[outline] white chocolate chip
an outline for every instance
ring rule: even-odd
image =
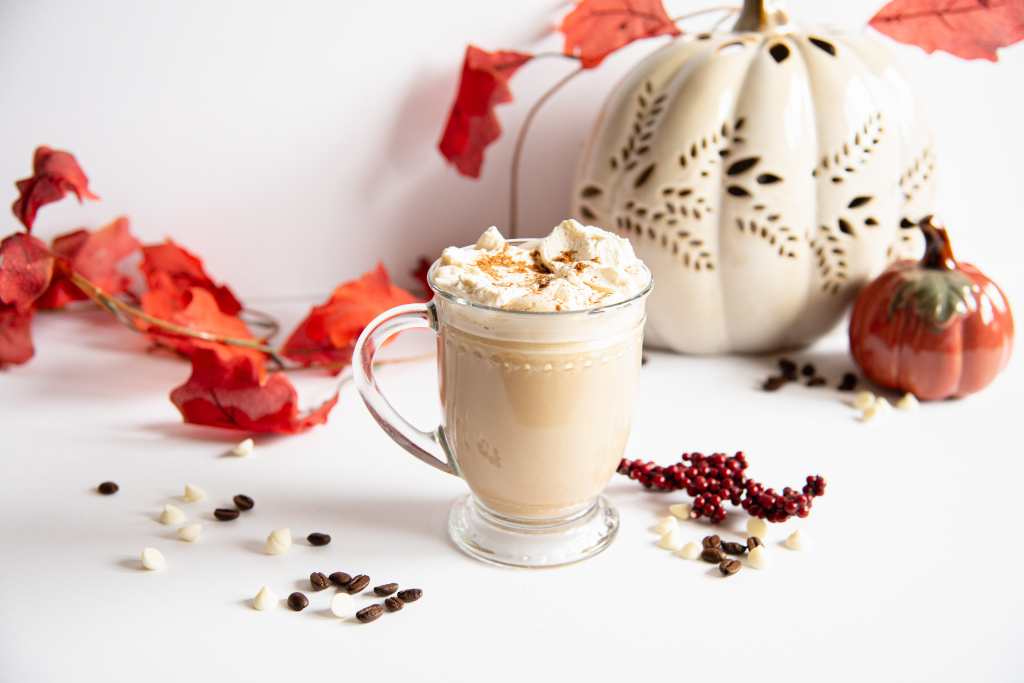
[[[283,554],[288,551],[292,544],[292,537],[289,528],[281,528],[273,531],[267,538],[264,548],[266,554],[275,555]]]
[[[166,568],[166,560],[163,554],[155,548],[147,547],[141,552],[141,562],[144,569],[152,571],[160,571]]]
[[[752,568],[759,569],[766,569],[768,562],[764,546],[756,546],[748,552],[747,559],[748,563]]]
[[[875,403],[876,397],[872,392],[866,391],[860,391],[855,396],[853,400],[853,407],[862,411]]]
[[[334,594],[331,600],[330,607],[331,612],[337,617],[344,619],[353,616],[356,612],[353,599],[349,593],[339,592]]]
[[[231,454],[238,457],[245,457],[250,455],[254,449],[254,442],[252,438],[246,438],[231,449]]]
[[[760,518],[752,517],[748,519],[746,526],[749,536],[753,536],[762,540],[766,540],[768,530],[768,526],[766,522]]]
[[[188,542],[195,542],[200,536],[202,529],[202,525],[199,523],[193,523],[180,528],[179,527],[177,534],[179,539]]]
[[[701,544],[694,542],[689,542],[682,547],[677,553],[679,557],[690,560],[695,560],[702,554],[702,548]]]
[[[252,600],[252,604],[255,610],[264,611],[270,609],[278,603],[278,598],[267,586],[263,586]]]
[[[187,482],[184,489],[184,495],[183,497],[186,502],[196,502],[205,498],[206,494],[203,489]]]
[[[893,410],[891,405],[884,397],[877,397],[874,403],[869,406],[862,411],[861,420],[867,422],[875,418],[889,414]]]
[[[186,517],[183,511],[179,508],[173,505],[167,504],[164,507],[160,515],[159,520],[162,524],[169,525],[175,525],[180,524],[185,521]]]
[[[678,520],[673,516],[665,516],[659,520],[658,524],[654,526],[654,531],[660,535],[663,535],[677,528],[678,526]]]
[[[905,393],[896,403],[896,408],[903,410],[914,410],[919,406],[919,402],[916,396],[912,393]]]
[[[675,517],[681,520],[688,520],[692,509],[690,504],[684,503],[670,505],[669,511]]]
[[[658,543],[658,547],[672,551],[678,551],[684,546],[683,535],[677,527],[676,529],[672,529],[662,535]]]
[[[787,537],[784,543],[785,547],[792,550],[802,550],[804,542],[800,531],[796,530]]]

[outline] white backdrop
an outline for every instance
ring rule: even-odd
[[[330,423],[298,438],[261,438],[251,459],[219,457],[239,436],[183,425],[165,393],[189,374],[186,364],[141,353],[142,337],[114,331],[103,313],[37,317],[38,356],[0,379],[0,683],[132,680],[321,680],[332,674],[356,680],[463,681],[705,679],[755,671],[761,681],[1021,681],[1024,599],[1021,583],[1019,415],[1024,396],[1020,356],[990,389],[965,401],[936,403],[863,426],[832,390],[791,387],[775,395],[754,390],[774,362],[772,358],[706,359],[652,353],[641,383],[628,456],[668,462],[683,448],[749,449],[759,480],[779,484],[816,471],[830,478],[829,493],[810,518],[771,533],[773,570],[722,580],[709,569],[659,551],[646,530],[668,502],[620,480],[608,490],[623,517],[620,538],[601,558],[557,572],[506,572],[461,557],[443,535],[448,504],[465,487],[409,458],[376,426],[348,383]],[[480,182],[458,178],[434,150],[455,86],[464,43],[536,50],[567,5],[555,0],[426,0],[297,2],[0,0],[0,202],[14,200],[13,180],[27,175],[32,149],[42,142],[77,153],[105,201],[80,208],[70,200],[41,212],[40,235],[129,214],[146,241],[171,234],[198,253],[247,300],[290,296],[311,301],[381,258],[403,278],[415,258],[505,220],[510,136],[492,148]],[[938,139],[942,211],[958,238],[959,255],[981,263],[1019,305],[1024,296],[1021,178],[1024,50],[1021,44],[994,66],[893,46],[929,108]],[[632,47],[570,86],[541,117],[527,150],[524,217],[539,233],[563,215],[576,153],[607,90],[657,40]],[[284,598],[313,570],[364,571],[379,580],[423,582],[425,600],[368,628],[326,617],[327,594],[313,594],[309,611],[257,613],[246,602],[264,582]],[[384,368],[384,387],[423,427],[436,420],[436,369],[425,362]],[[199,545],[181,544],[152,518],[188,481],[202,485],[211,498],[186,510],[207,527]],[[794,14],[809,21],[861,26],[884,0],[788,0]],[[508,131],[515,130],[528,102],[570,65],[538,62],[515,76],[517,102],[499,111]],[[334,533],[327,549],[297,545],[287,556],[269,558],[258,551],[270,528]],[[850,367],[841,332],[800,355],[834,379]],[[257,510],[228,525],[213,521],[209,511],[241,490],[256,497]],[[167,553],[168,572],[139,572],[136,554],[148,544]],[[807,536],[806,553],[773,549],[796,524]],[[106,477],[123,485],[111,499],[90,493]],[[295,317],[307,304],[297,300],[265,307]],[[671,0],[673,14],[717,0]],[[686,524],[687,541],[708,533],[705,525]],[[733,541],[743,517],[730,515]]]
[[[32,149],[40,142],[76,152],[104,201],[81,209],[71,201],[43,211],[38,225],[41,236],[83,225],[98,226],[122,212],[131,216],[136,233],[149,242],[171,235],[206,258],[214,276],[229,281],[245,300],[295,296],[313,299],[382,259],[402,283],[417,254],[433,254],[448,243],[470,240],[484,226],[505,221],[511,133],[490,150],[481,181],[464,180],[443,162],[435,147],[452,98],[466,41],[489,48],[558,49],[551,29],[571,4],[554,0],[483,1],[477,0],[271,2],[267,1],[3,0],[0,4],[0,197],[7,206],[15,197],[13,181],[28,174]],[[983,264],[995,279],[1019,263],[1024,197],[1021,192],[1024,46],[1006,50],[1001,63],[969,62],[891,44],[929,110],[938,139],[942,214],[959,238],[959,255]],[[541,116],[526,149],[522,217],[528,232],[542,232],[564,215],[576,154],[609,87],[644,53],[663,43],[660,38],[627,49],[564,90]],[[884,0],[825,3],[814,0],[789,0],[792,13],[803,22],[862,27]],[[571,65],[550,61],[528,65],[513,80],[518,101],[499,110],[507,132],[514,133],[529,102]],[[715,3],[701,0],[669,0],[673,15]]]

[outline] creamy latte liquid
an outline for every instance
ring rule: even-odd
[[[500,515],[522,518],[559,518],[589,505],[607,484],[622,457],[628,436],[642,348],[642,324],[595,342],[538,343],[503,341],[476,336],[444,323],[439,336],[440,373],[445,433],[463,477],[482,504]]]

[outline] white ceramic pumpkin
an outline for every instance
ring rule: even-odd
[[[800,31],[774,3],[748,0],[732,32],[680,37],[636,66],[610,96],[584,151],[574,187],[573,212],[582,220],[626,234],[654,274],[656,285],[648,305],[647,338],[652,345],[688,353],[763,352],[808,344],[836,325],[857,290],[895,258],[916,255],[921,246],[913,223],[931,211],[934,170],[929,136],[916,111],[910,92],[879,45],[867,37]]]

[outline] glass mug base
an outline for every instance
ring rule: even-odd
[[[598,496],[593,503],[582,511],[562,519],[546,520],[541,524],[534,521],[513,519],[495,514],[481,504],[472,494],[456,500],[450,511],[448,527],[449,535],[458,548],[473,558],[496,565],[531,568],[555,567],[575,563],[597,555],[609,546],[615,537],[619,527],[618,513],[604,496]]]

